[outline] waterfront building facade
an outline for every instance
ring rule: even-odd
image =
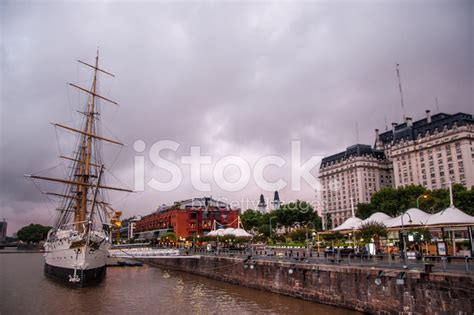
[[[140,216],[134,216],[127,219],[122,220],[121,222],[122,224],[119,231],[121,240],[122,239],[129,239],[133,238],[135,233],[137,222],[139,222],[140,221],[142,217]]]
[[[452,114],[440,113],[433,115],[427,109],[425,118],[412,122],[412,119],[407,117],[404,123],[400,124],[392,123],[392,129],[376,136],[376,149],[383,150],[393,164],[394,178],[395,187],[401,187],[409,185],[421,185],[429,189],[447,188],[449,182],[458,183],[468,187],[474,186],[474,120],[472,115],[463,113]]]
[[[146,234],[146,238],[157,238],[167,232],[172,231],[179,237],[183,237],[204,236],[215,228],[226,227],[238,228],[238,218],[240,213],[240,209],[231,209],[230,205],[224,202],[213,199],[209,197],[197,198],[180,201],[168,206],[164,205],[160,206],[154,213],[142,217],[136,224],[134,234],[139,238]]]
[[[323,217],[330,215],[333,227],[340,225],[347,219],[355,214],[357,203],[365,203],[369,202],[372,195],[383,187],[393,187],[392,167],[383,150],[374,149],[369,145],[357,144],[347,148],[345,151],[326,157],[322,160],[319,172],[319,177],[322,187],[321,197],[323,204],[322,211]]]

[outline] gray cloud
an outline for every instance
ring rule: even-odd
[[[4,1],[1,6],[2,54],[0,173],[0,215],[11,222],[11,232],[30,221],[48,223],[51,206],[22,175],[58,165],[56,131],[47,123],[51,121],[72,121],[83,97],[64,84],[73,81],[86,86],[90,82],[89,71],[74,63],[75,58],[92,62],[96,47],[100,45],[102,66],[118,75],[113,81],[102,79],[102,92],[122,104],[117,110],[104,105],[104,134],[117,137],[129,145],[119,157],[112,171],[121,181],[133,187],[133,142],[141,138],[149,145],[161,139],[169,139],[179,142],[181,146],[175,157],[189,154],[189,145],[201,145],[203,153],[213,154],[217,158],[225,154],[238,154],[250,159],[263,153],[288,156],[291,139],[302,139],[304,156],[335,153],[356,142],[355,126],[358,122],[360,142],[373,144],[373,128],[385,129],[385,121],[398,121],[402,118],[394,64],[400,62],[407,115],[420,119],[426,109],[436,110],[434,98],[438,96],[441,112],[472,112],[474,96],[472,1],[432,2],[382,2],[336,3],[330,2],[268,3],[236,2],[221,4],[210,2],[145,2],[138,4],[122,2],[74,3],[43,2],[37,3]],[[178,190],[168,193],[147,191],[122,198],[113,196],[128,215],[149,213],[158,204],[202,194],[192,190],[184,170],[185,180]],[[244,191],[232,194],[213,189],[213,196],[257,199],[261,191],[251,183]],[[286,198],[313,198],[313,192],[307,186],[301,193],[286,192]],[[57,132],[63,151],[68,149],[68,133]],[[148,162],[150,174],[161,174]],[[107,149],[107,155],[113,159],[115,151]],[[271,170],[270,177],[278,176],[278,170]]]

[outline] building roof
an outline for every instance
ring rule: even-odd
[[[385,225],[390,228],[393,227],[401,227],[402,225],[402,217],[403,215],[403,226],[413,226],[424,225],[427,223],[428,219],[431,215],[417,208],[412,208],[408,210],[407,209],[408,216],[407,214],[401,215],[394,218],[385,222]]]
[[[275,191],[274,194],[274,201],[280,201],[280,199],[278,191]]]
[[[214,230],[208,233],[207,236],[216,236],[233,235],[237,237],[251,237],[252,235],[244,230],[240,228],[225,228],[227,229],[222,229]]]
[[[465,213],[453,206],[451,206],[446,209],[430,216],[429,217],[426,224],[431,226],[436,225],[474,225],[474,217],[469,215]]]
[[[374,222],[379,223],[386,224],[387,221],[392,219],[393,218],[384,213],[380,212],[375,212],[366,219],[361,222],[358,227],[360,228],[361,226],[370,222]]]
[[[333,163],[338,163],[346,160],[352,157],[359,157],[363,156],[372,157],[380,160],[385,159],[385,153],[381,150],[373,149],[370,145],[362,144],[356,144],[351,146],[347,147],[345,151],[323,158],[321,164],[321,168],[325,167]]]
[[[360,224],[363,221],[359,218],[355,217],[351,217],[347,219],[347,220],[337,227],[332,230],[335,231],[340,231],[357,229],[357,228]]]
[[[448,129],[452,129],[455,124],[458,126],[462,126],[470,124],[474,124],[474,120],[473,115],[464,113],[451,114],[439,113],[431,116],[431,122],[428,123],[427,117],[413,122],[410,127],[406,122],[396,125],[394,129],[380,134],[378,139],[384,144],[394,144],[404,140],[415,140],[419,135],[424,136],[427,134],[433,135],[436,131],[441,132],[445,127]]]
[[[176,209],[199,208],[205,208],[207,207],[225,209],[230,209],[230,205],[222,201],[215,200],[211,197],[204,197],[200,198],[196,198],[179,201],[176,202],[172,205],[163,205],[159,206],[156,212],[163,212],[172,209]]]
[[[434,214],[429,214],[417,208],[409,208],[403,216],[403,226],[406,227],[425,226],[430,227],[448,227],[470,226],[474,225],[474,216],[471,216],[458,209],[453,206]],[[392,228],[396,229],[402,227],[402,215],[393,218],[381,212],[376,212],[366,219],[362,221],[355,217],[350,218],[341,225],[331,230],[334,231],[346,231],[355,229],[359,230],[364,223],[373,222],[383,223],[388,228]],[[358,219],[360,223],[356,223]]]

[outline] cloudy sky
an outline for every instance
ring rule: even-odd
[[[211,192],[200,192],[191,185],[189,166],[180,165],[183,177],[180,186],[170,192],[156,191],[145,184],[145,192],[111,196],[116,208],[124,210],[125,216],[150,213],[160,204],[197,196],[209,195],[236,200],[246,199],[256,200],[261,193],[270,198],[273,193],[261,189],[252,180],[238,192],[226,192],[213,182],[212,173],[215,162],[226,155],[237,155],[248,161],[251,168],[261,156],[276,155],[288,161],[283,167],[271,166],[264,173],[269,182],[281,178],[289,182],[291,139],[301,140],[302,160],[336,153],[357,142],[373,144],[375,127],[385,131],[385,122],[400,121],[402,117],[395,63],[400,63],[406,115],[415,119],[424,117],[425,109],[450,113],[474,111],[474,9],[472,1],[376,1],[358,2],[310,1],[293,3],[234,1],[225,3],[207,2],[110,1],[102,2],[50,2],[2,1],[0,5],[1,23],[1,58],[0,217],[9,220],[9,234],[31,221],[51,225],[56,201],[44,197],[36,186],[22,176],[52,168],[52,173],[65,166],[56,156],[69,152],[72,138],[70,133],[54,129],[49,122],[78,123],[77,110],[83,106],[84,96],[67,86],[66,81],[88,86],[91,82],[90,71],[77,63],[76,59],[92,62],[99,45],[101,67],[116,74],[116,78],[101,77],[100,93],[119,102],[119,108],[103,103],[103,134],[128,144],[121,151],[109,145],[105,147],[107,161],[111,166],[107,181],[134,189],[134,163],[136,156],[145,156],[145,180],[170,181],[170,174],[154,164],[148,156],[149,149],[156,141],[171,140],[180,144],[176,152],[168,150],[162,157],[175,163],[190,153],[190,146],[200,146],[202,154],[209,155],[214,163],[203,168],[203,180],[211,184]],[[299,191],[289,186],[282,190],[282,199],[314,199],[314,188],[305,182]],[[239,172],[236,167],[227,167],[225,173],[229,181],[238,179]],[[145,153],[136,153],[133,145],[138,139],[145,142]],[[311,173],[317,176],[317,165]]]

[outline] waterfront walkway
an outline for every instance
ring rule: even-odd
[[[289,250],[283,251],[265,250],[259,251],[251,250],[239,251],[235,250],[217,251],[208,251],[204,249],[190,250],[182,250],[182,254],[195,255],[233,257],[240,257],[247,258],[250,256],[254,260],[278,261],[311,264],[335,265],[352,266],[408,270],[414,270],[428,272],[444,272],[467,273],[474,275],[474,259],[469,257],[454,257],[432,256],[424,257],[418,260],[409,258],[405,269],[403,259],[397,255],[356,255],[352,254],[340,255],[328,254],[313,252]]]

